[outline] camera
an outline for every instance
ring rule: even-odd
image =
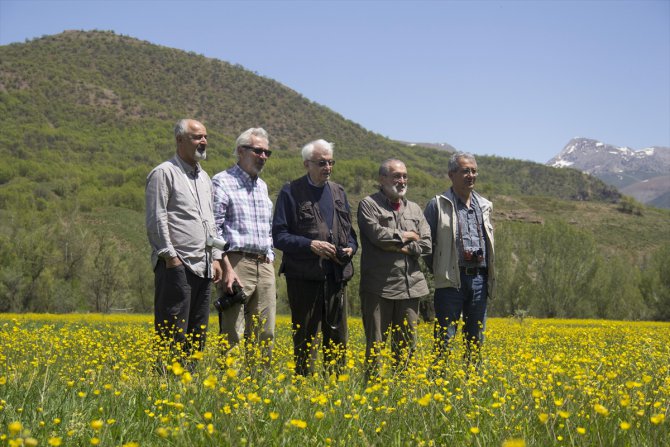
[[[206,246],[212,248],[216,248],[224,252],[228,250],[230,246],[230,243],[221,238],[211,237],[213,236],[208,236],[206,240]]]
[[[336,257],[339,263],[343,265],[347,264],[351,259],[351,256],[346,253],[342,247],[337,247],[336,250]]]
[[[464,250],[463,257],[466,262],[474,261],[478,262],[482,262],[484,259],[483,255],[483,251],[481,248],[475,251],[468,250]]]
[[[236,304],[244,304],[246,300],[246,295],[243,290],[239,283],[235,281],[232,286],[233,292],[232,294],[227,293],[225,289],[223,290],[223,294],[214,302],[214,306],[218,312],[222,312],[227,309]]]

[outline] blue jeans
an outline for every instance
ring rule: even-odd
[[[484,275],[466,275],[461,272],[461,288],[440,288],[435,290],[434,299],[436,318],[434,333],[437,350],[441,352],[449,348],[457,331],[460,318],[462,313],[464,322],[463,331],[468,350],[472,345],[478,346],[483,343],[486,319],[487,299],[487,283],[488,277]]]

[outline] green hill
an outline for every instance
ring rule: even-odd
[[[107,310],[115,308],[151,309],[152,296],[147,244],[143,226],[144,183],[148,170],[174,153],[172,126],[179,117],[195,117],[206,124],[210,138],[209,159],[203,165],[211,175],[231,165],[234,138],[244,129],[260,125],[269,131],[274,154],[263,174],[273,199],[284,182],[302,174],[298,149],[311,139],[322,138],[335,142],[338,164],[333,178],[346,187],[353,206],[374,189],[378,162],[393,155],[406,161],[411,176],[410,197],[421,204],[448,186],[446,169],[449,153],[435,149],[406,146],[369,131],[275,81],[255,75],[241,66],[107,32],[78,32],[74,31],[0,47],[0,196],[0,304],[0,310]],[[619,203],[621,195],[601,181],[573,170],[558,170],[534,163],[493,157],[478,157],[481,174],[477,188],[495,201],[499,235],[521,234],[557,221],[594,241],[596,254],[624,259],[635,269],[641,269],[658,249],[668,245],[667,213],[630,202]],[[638,301],[649,310],[648,317],[657,318],[659,312],[640,295]],[[510,243],[503,255],[513,256],[519,248]],[[352,303],[356,303],[356,283],[351,286]],[[500,304],[500,312],[515,312]]]

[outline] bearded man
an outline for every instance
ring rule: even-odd
[[[366,197],[360,202],[357,214],[362,246],[360,292],[363,320],[366,337],[366,377],[370,378],[378,372],[380,365],[379,353],[390,332],[394,366],[401,366],[409,360],[416,344],[416,330],[420,298],[429,295],[429,289],[419,264],[420,257],[431,253],[432,246],[430,228],[421,209],[417,204],[406,199],[408,176],[405,164],[397,159],[388,159],[381,163],[379,170],[379,192]]]

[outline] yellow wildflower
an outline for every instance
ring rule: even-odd
[[[306,421],[301,420],[297,419],[291,419],[290,422],[291,425],[301,429],[303,429],[307,427],[307,425]]]
[[[184,369],[181,364],[177,363],[179,362],[174,362],[172,365],[172,373],[178,376],[184,373]]]
[[[665,414],[658,414],[651,416],[651,418],[650,419],[653,424],[657,425],[661,423],[665,420]]]
[[[9,431],[11,435],[15,435],[19,433],[22,429],[23,427],[21,423],[22,422],[14,421],[16,422],[11,422],[8,426]]]
[[[609,415],[609,411],[607,408],[600,404],[595,404],[594,407],[595,411],[599,414],[603,416],[607,416]]]
[[[525,447],[526,445],[525,440],[521,439],[510,439],[504,441],[501,447]]]

